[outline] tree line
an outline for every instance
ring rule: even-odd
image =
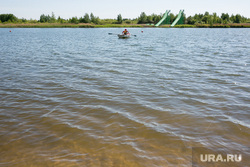
[[[85,15],[81,17],[73,17],[68,19],[64,19],[59,16],[57,19],[53,11],[51,15],[46,15],[44,14],[40,15],[40,19],[38,20],[29,20],[22,18],[23,19],[18,19],[15,15],[11,14],[0,14],[0,23],[55,23],[72,23],[76,24],[81,23],[106,24],[123,24],[121,23],[130,24],[155,24],[159,22],[163,16],[163,14],[158,15],[156,14],[146,15],[145,11],[141,13],[140,16],[135,19],[126,19],[128,18],[123,19],[121,14],[118,15],[116,19],[101,19],[93,14],[94,13],[87,14],[89,13],[85,13]],[[250,19],[243,16],[239,14],[229,16],[229,14],[227,13],[222,13],[220,17],[217,13],[212,13],[211,15],[208,11],[203,14],[196,14],[193,16],[186,17],[185,13],[182,18],[183,18],[184,25],[185,24],[195,25],[196,24],[217,24],[240,23],[246,23],[246,22],[250,23]],[[170,24],[176,19],[178,15],[173,15],[175,14],[171,13],[169,15],[169,22]]]
[[[76,23],[74,24],[83,23],[90,23],[99,24],[100,22],[100,18],[93,15],[95,14],[91,13],[90,16],[87,12],[83,17],[77,18],[78,17],[73,17],[67,20],[60,17],[60,15],[56,20],[56,18],[53,12],[52,13],[51,17],[50,15],[46,15],[42,14],[39,19],[38,22],[45,23],[57,23],[55,22],[62,23]]]
[[[190,16],[187,18],[186,19],[185,23],[188,24],[220,24],[237,23],[245,23],[249,21],[249,19],[245,17],[240,15],[240,14],[233,15],[233,13],[230,17],[228,13],[222,13],[221,16],[218,16],[217,13],[209,14],[209,12],[205,12],[204,14],[195,14],[194,16]]]
[[[217,13],[209,14],[209,12],[205,12],[204,14],[196,14],[193,16],[186,17],[185,13],[184,15],[183,13],[183,23],[186,24],[194,25],[197,24],[219,24],[238,23],[243,23],[250,22],[250,19],[247,18],[239,14],[229,16],[229,14],[227,13],[222,13],[221,16],[218,16]],[[151,24],[151,23],[155,24],[164,16],[162,15],[157,15],[153,14],[151,15],[147,15],[143,12],[142,12],[138,19],[138,24]],[[169,15],[169,20],[170,24],[174,22],[178,15],[173,15],[175,14],[171,13]]]

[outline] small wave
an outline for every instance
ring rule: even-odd
[[[227,119],[228,120],[233,123],[236,124],[240,125],[244,127],[250,128],[250,123],[244,122],[246,121],[239,120],[230,116],[225,116]]]

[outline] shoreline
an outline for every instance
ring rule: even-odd
[[[170,25],[162,25],[158,27],[153,26],[155,25],[139,24],[106,24],[102,25],[96,24],[87,24],[81,23],[79,24],[65,23],[21,23],[0,23],[0,28],[126,28],[124,27],[131,28],[250,28],[250,23],[241,23],[221,24],[215,24],[211,25],[207,24],[201,24],[191,25],[185,24],[181,25],[177,25],[173,27],[170,27]]]

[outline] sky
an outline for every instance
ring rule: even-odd
[[[72,17],[82,17],[86,13],[92,13],[102,19],[110,18],[112,19],[116,19],[118,14],[122,14],[122,18],[137,18],[143,11],[148,15],[155,13],[156,14],[160,14],[165,13],[166,10],[171,10],[171,13],[178,14],[179,10],[184,9],[186,16],[192,16],[199,13],[203,14],[207,11],[211,14],[215,12],[220,16],[222,12],[223,13],[236,14],[240,14],[246,17],[250,18],[250,0],[183,0],[0,0],[0,14],[4,14],[9,13],[13,14],[19,18],[34,19],[39,19],[41,14],[51,15],[53,11],[56,17],[60,16],[61,18],[68,19]]]

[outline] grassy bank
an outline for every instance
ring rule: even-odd
[[[0,23],[0,28],[81,28],[79,27],[86,28],[94,28],[94,25],[88,24],[83,24],[85,25],[80,24],[76,24],[64,23],[60,24],[62,23],[20,23],[22,24],[18,23],[17,24],[13,23],[6,23],[8,24],[3,23],[1,25]]]
[[[211,24],[213,25],[208,24],[204,24],[188,25],[189,24],[177,25],[172,28],[250,28],[250,23],[241,23],[239,24],[234,23],[230,24]],[[169,28],[171,26],[169,25],[164,25],[162,26],[159,27]]]
[[[195,26],[198,28],[250,28],[250,24],[248,23],[241,23],[235,24],[237,23],[232,23],[230,24],[210,24],[212,25],[206,24],[199,24]]]
[[[156,27],[152,25],[140,24],[105,24],[101,25],[97,24],[86,24],[82,23],[78,24],[66,23],[15,23],[0,23],[0,28],[117,28],[122,27],[120,28],[127,27],[134,28],[141,27],[139,28],[148,27]],[[178,25],[174,26],[173,28],[250,28],[250,23],[241,23],[237,24],[235,23],[233,24],[211,24],[213,25],[205,24],[187,25],[188,24]],[[170,28],[170,25],[161,25],[160,28]]]

